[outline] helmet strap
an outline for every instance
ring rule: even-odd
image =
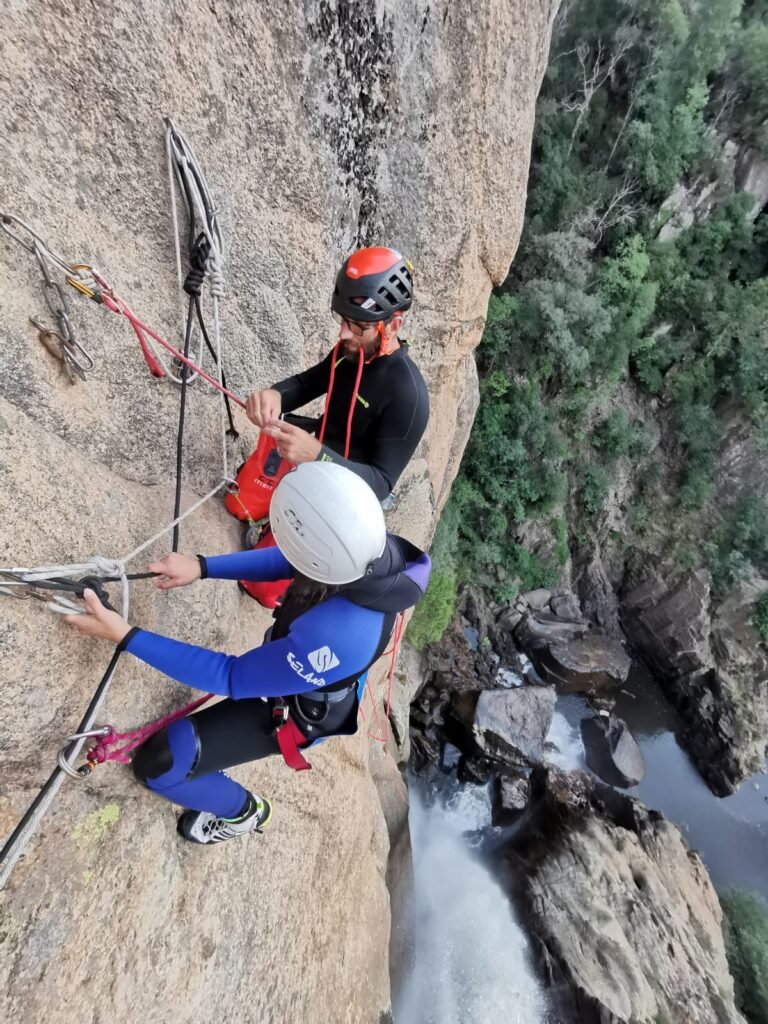
[[[379,347],[376,353],[370,361],[381,356],[385,356],[389,354],[389,349],[384,327],[384,321],[377,321],[377,332],[379,336]]]

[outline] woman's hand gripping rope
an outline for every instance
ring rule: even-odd
[[[119,645],[132,628],[120,614],[104,607],[96,593],[90,589],[85,589],[83,597],[83,602],[87,613],[63,616],[63,621],[70,625],[78,632],[83,635],[111,641]]]
[[[132,627],[120,614],[105,607],[93,589],[85,589],[82,596],[86,614],[67,615],[62,619],[82,635],[111,641],[116,644],[121,643]],[[200,579],[202,571],[200,561],[194,557],[177,553],[172,553],[149,565],[147,570],[158,574],[154,581],[156,588],[166,590],[186,586]]]

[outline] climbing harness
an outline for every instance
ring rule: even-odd
[[[86,373],[94,368],[94,360],[76,338],[71,322],[69,306],[64,289],[52,276],[52,268],[57,267],[65,273],[65,280],[72,275],[73,268],[49,248],[38,234],[25,222],[19,218],[0,211],[0,227],[6,234],[34,256],[41,272],[43,290],[47,306],[56,323],[56,328],[48,326],[38,319],[30,318],[30,322],[37,330],[40,341],[49,353],[61,362],[70,383],[74,383],[77,377],[86,381]]]
[[[234,486],[229,488],[225,500],[226,507],[233,516],[248,523],[247,543],[254,549],[275,546],[268,519],[270,502],[274,491],[281,478],[294,467],[293,463],[279,455],[274,438],[262,432],[255,450],[238,472]],[[240,580],[239,588],[268,609],[276,609],[291,580],[259,582]],[[347,417],[344,459],[348,458],[351,444],[351,431],[364,364],[364,353],[359,349],[356,377]],[[330,375],[324,410],[317,438],[322,443],[324,438],[337,367],[344,357],[337,356],[342,341],[338,340],[332,352]],[[296,417],[286,414],[285,421],[301,420],[305,430],[309,423],[306,417]]]

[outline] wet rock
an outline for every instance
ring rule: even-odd
[[[581,732],[588,767],[604,781],[611,785],[626,788],[637,785],[645,777],[645,761],[640,747],[624,721],[618,718],[600,715],[581,720]]]
[[[495,778],[492,789],[492,825],[497,826],[505,826],[513,824],[522,816],[528,804],[531,793],[531,786],[530,779],[523,776],[511,777],[502,775]]]
[[[565,692],[595,693],[622,685],[627,679],[631,665],[631,660],[619,643],[609,637],[590,635],[566,644],[552,644],[544,649],[532,650],[531,657],[543,678]]]
[[[529,607],[535,611],[542,611],[548,607],[551,597],[551,593],[548,589],[540,588],[523,594],[523,598]]]
[[[663,1021],[690,1024],[744,1024],[734,1005],[733,983],[729,973],[721,929],[722,915],[717,897],[699,856],[689,850],[679,830],[656,812],[582,773],[565,773],[549,768],[536,771],[531,779],[537,793],[529,811],[530,825],[510,850],[529,913],[529,926],[537,940],[537,956],[557,1009],[556,1020],[608,1024],[656,1024]]]
[[[576,585],[582,612],[585,618],[597,625],[607,634],[616,635],[620,633],[619,602],[613,585],[600,558],[596,555],[579,576]]]
[[[525,685],[512,690],[484,691],[478,694],[460,694],[453,700],[450,714],[457,746],[466,751],[475,751],[494,761],[515,766],[525,766],[543,761],[544,743],[554,714],[555,694],[551,688]]]
[[[626,632],[661,683],[686,725],[681,738],[709,787],[720,797],[734,791],[741,780],[762,766],[768,734],[768,655],[751,621],[756,598],[768,588],[768,580],[758,579],[740,584],[711,616],[708,573],[701,571],[665,585],[663,570],[657,569],[629,591],[623,599],[622,616]]]
[[[579,604],[575,596],[571,593],[557,595],[552,597],[550,604],[551,611],[559,619],[568,622],[579,623],[583,623],[583,618]]]
[[[672,586],[660,571],[655,571],[622,596],[621,617],[626,634],[655,673],[667,679],[672,679],[707,668],[710,663],[709,639],[710,635],[710,575],[705,569],[687,574]]]
[[[478,785],[486,785],[490,778],[492,768],[490,762],[482,758],[462,756],[458,766],[457,777],[459,782],[463,784]]]

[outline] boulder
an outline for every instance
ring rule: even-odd
[[[581,734],[585,750],[587,766],[604,781],[614,786],[625,788],[637,785],[645,776],[645,761],[639,745],[623,720],[608,716],[599,715],[581,720]]]
[[[515,637],[517,641],[529,654],[533,649],[546,647],[553,642],[565,642],[584,636],[588,630],[587,624],[583,622],[566,622],[549,613],[540,612],[525,615],[515,630]]]
[[[540,588],[523,594],[523,598],[529,607],[535,611],[542,611],[548,607],[551,597],[551,593],[548,589]]]
[[[530,778],[523,776],[512,777],[502,775],[495,778],[492,789],[492,825],[497,826],[506,826],[516,823],[524,812],[528,804],[531,793]]]
[[[567,643],[555,643],[546,648],[531,650],[531,657],[543,678],[565,692],[595,693],[622,685],[627,679],[632,661],[619,643],[609,637],[590,635]]]
[[[525,834],[515,839],[512,855],[528,913],[528,924],[535,936],[540,967],[556,1008],[552,1019],[587,1024],[745,1024],[734,1004],[733,983],[728,969],[721,927],[722,914],[716,894],[699,856],[688,848],[679,830],[656,812],[582,773],[564,773],[550,767],[534,774],[535,796]]]
[[[568,593],[556,595],[551,598],[550,605],[551,611],[558,619],[569,622],[578,623],[583,623],[583,618],[580,606],[574,594]]]
[[[449,729],[456,745],[468,753],[477,753],[496,762],[519,767],[542,762],[544,754],[544,745],[554,712],[555,694],[553,688],[527,685],[510,690],[486,691],[474,694],[466,693],[455,696],[451,706]]]

